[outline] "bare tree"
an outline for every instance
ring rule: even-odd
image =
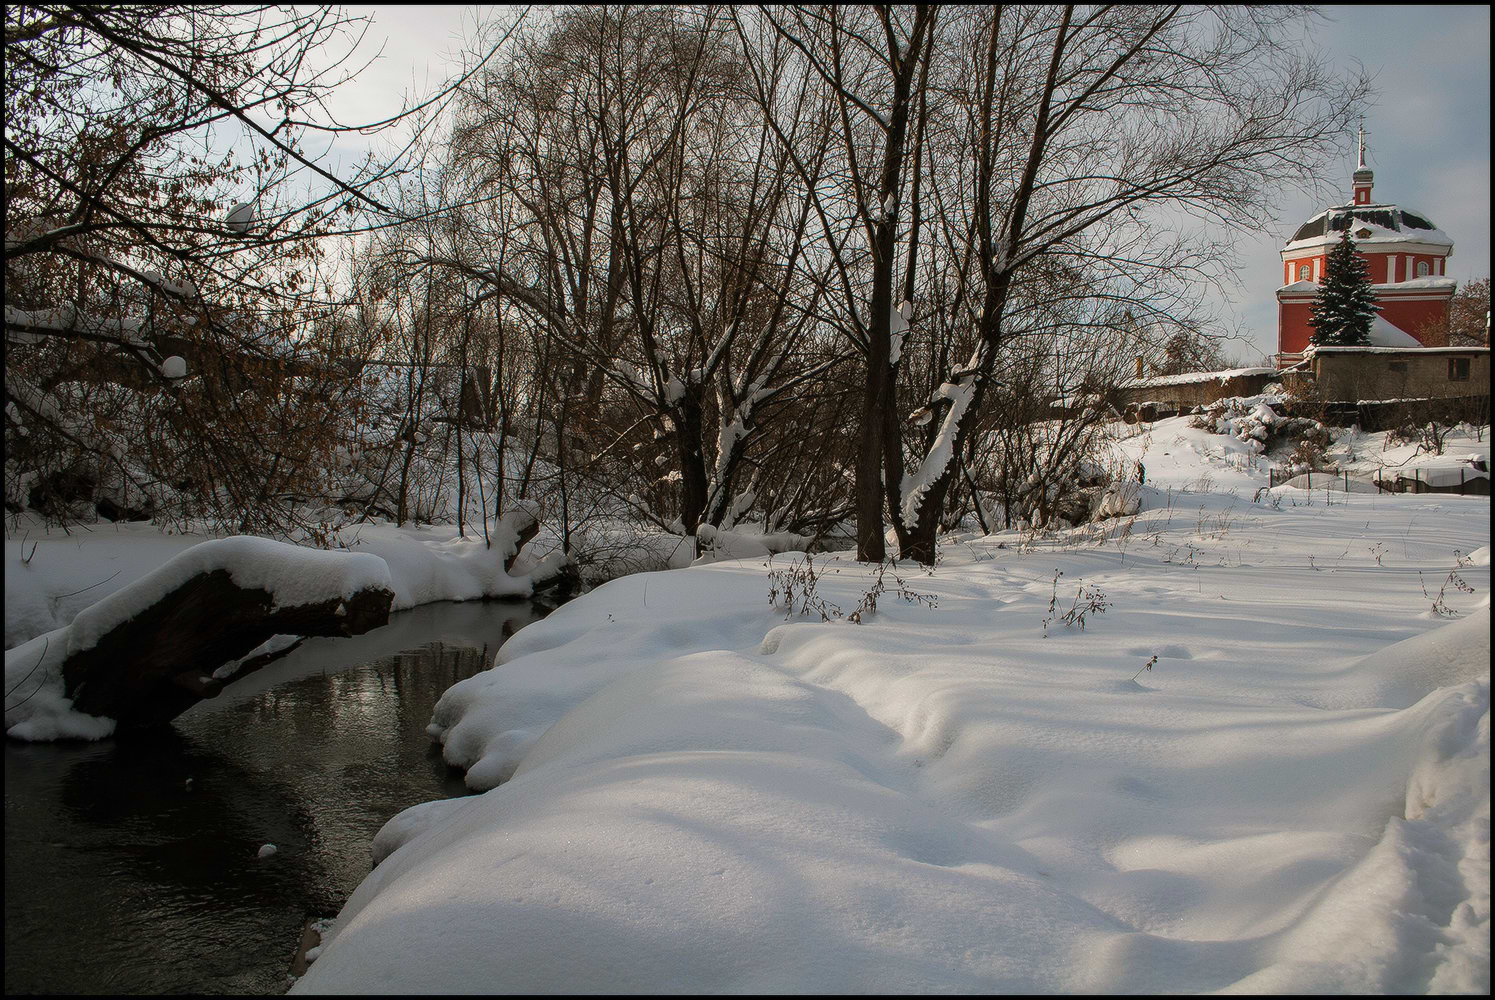
[[[486,286],[483,298],[500,299],[560,353],[566,373],[551,397],[563,402],[583,397],[591,404],[568,414],[582,473],[605,471],[634,482],[620,491],[655,523],[692,536],[701,523],[725,527],[754,505],[765,468],[750,452],[787,397],[840,360],[815,349],[815,284],[804,281],[811,205],[786,152],[757,122],[726,19],[714,11],[585,8],[564,13],[526,38],[513,65],[473,82],[454,137],[450,167],[486,196],[463,245],[443,260]]]
[[[321,490],[337,414],[346,413],[351,384],[308,349],[307,331],[336,299],[324,237],[361,228],[360,213],[389,210],[375,189],[398,173],[398,161],[334,174],[309,147],[314,138],[408,121],[409,108],[378,123],[341,124],[326,111],[326,98],[358,68],[352,61],[367,21],[330,8],[41,5],[11,5],[5,13],[5,224],[7,403],[20,418],[7,423],[7,438],[52,441],[54,452],[95,468],[111,467],[146,499],[253,529],[294,524],[296,498]],[[130,438],[121,449],[79,399],[100,396],[77,387],[102,381],[129,388],[135,410]]]
[[[1207,273],[1223,258],[1214,240],[1180,225],[1180,219],[1205,218],[1232,232],[1261,229],[1270,218],[1266,203],[1284,183],[1307,182],[1313,166],[1334,149],[1351,120],[1365,85],[1338,83],[1294,46],[1305,15],[1296,9],[1064,8],[969,8],[953,38],[949,62],[966,98],[950,106],[974,161],[967,224],[956,237],[974,241],[976,274],[970,284],[978,332],[970,360],[957,360],[929,401],[939,424],[903,491],[900,535],[903,555],[932,563],[936,530],[957,462],[992,380],[1001,346],[1019,317],[1014,294],[1026,271],[1049,258],[1062,258],[1084,273],[1092,297],[1155,303],[1158,293]]]
[[[896,402],[897,372],[911,307],[903,307],[916,273],[919,218],[919,144],[922,140],[927,76],[940,6],[922,4],[910,10],[887,5],[763,8],[762,18],[803,60],[797,77],[823,94],[836,126],[837,154],[834,158],[795,156],[793,161],[814,199],[822,251],[831,258],[835,323],[865,361],[856,468],[857,552],[860,559],[879,561],[885,556],[884,507],[896,508],[898,483],[885,481],[884,470],[903,466]],[[754,49],[755,29],[738,16],[736,21],[747,61],[755,75],[760,103],[782,142],[792,149],[796,136],[774,117],[772,82],[783,81],[783,74],[770,75]]]

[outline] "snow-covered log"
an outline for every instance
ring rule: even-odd
[[[186,551],[148,575],[79,613],[70,625],[6,652],[6,732],[28,739],[91,734],[65,722],[81,714],[115,720],[123,728],[167,722],[198,701],[216,695],[229,680],[271,659],[257,656],[227,676],[216,676],[216,667],[247,656],[274,636],[352,636],[386,624],[394,595],[388,567],[378,556],[311,550],[262,538],[238,537],[205,542]]]

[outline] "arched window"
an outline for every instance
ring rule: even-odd
[[[1310,267],[1306,264],[1301,264],[1298,269],[1298,281],[1305,281],[1310,279]]]
[[[1419,278],[1429,276],[1430,270],[1430,264],[1426,261],[1419,261],[1416,267],[1416,274]]]

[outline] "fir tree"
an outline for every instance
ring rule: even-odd
[[[1365,260],[1359,256],[1347,226],[1342,232],[1340,243],[1328,254],[1325,279],[1312,307],[1309,321],[1314,330],[1309,343],[1320,346],[1368,346],[1371,326],[1378,311]]]

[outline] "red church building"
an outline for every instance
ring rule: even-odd
[[[1353,199],[1349,204],[1328,208],[1303,224],[1281,250],[1284,283],[1277,293],[1279,304],[1279,332],[1278,367],[1287,367],[1301,361],[1313,331],[1309,323],[1310,310],[1326,271],[1327,256],[1348,228],[1361,258],[1366,260],[1380,312],[1372,326],[1371,346],[1414,348],[1446,345],[1450,305],[1457,281],[1444,275],[1454,244],[1425,214],[1391,204],[1375,202],[1372,197],[1373,172],[1365,166],[1365,146],[1361,134],[1359,168],[1353,173]]]

